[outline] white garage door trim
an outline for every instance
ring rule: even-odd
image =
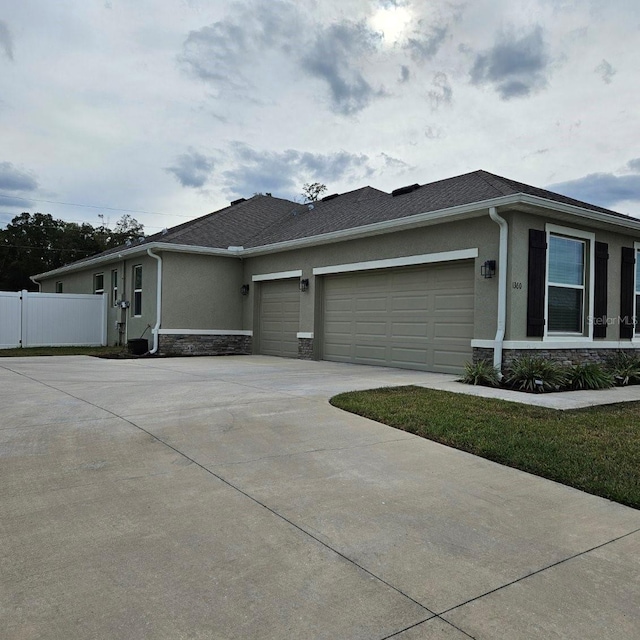
[[[285,279],[300,277],[302,276],[302,270],[293,270],[291,271],[279,272],[264,274],[257,274],[252,276],[252,282],[258,282]]]
[[[479,254],[478,248],[467,249],[450,251],[408,256],[397,258],[334,265],[323,267],[318,267],[313,269],[313,275],[326,275],[378,269],[383,269],[406,266],[414,266],[442,262],[471,259],[477,258]]]

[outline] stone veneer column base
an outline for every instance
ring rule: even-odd
[[[314,359],[313,348],[313,338],[298,338],[298,359],[310,360]]]
[[[603,363],[613,354],[619,351],[636,355],[640,355],[640,349],[609,349],[586,348],[582,349],[503,349],[503,368],[507,368],[514,359],[524,356],[536,356],[565,365],[573,365],[587,363]],[[483,348],[473,347],[473,362],[476,363],[481,360],[493,360],[493,348]]]
[[[221,355],[250,355],[252,351],[252,337],[244,335],[220,335],[160,334],[159,339],[159,352],[160,356]]]

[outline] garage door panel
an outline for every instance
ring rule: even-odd
[[[427,338],[429,331],[429,323],[417,321],[415,322],[392,322],[390,328],[390,335],[393,340],[407,338],[415,339],[420,338]]]
[[[390,309],[391,311],[400,313],[405,312],[422,312],[428,310],[431,306],[429,298],[425,296],[416,297],[400,296],[395,295],[390,298],[391,302]]]
[[[355,312],[378,312],[386,310],[387,302],[386,296],[383,297],[379,296],[371,297],[358,297],[355,301]]]
[[[455,339],[463,341],[468,341],[472,339],[473,335],[473,322],[465,323],[452,323],[436,322],[434,325],[434,338],[436,339],[440,338]]]
[[[297,335],[299,324],[299,314],[300,294],[297,280],[289,280],[269,281],[261,283],[260,322],[260,354],[290,357],[298,357],[298,346]]]
[[[459,373],[471,356],[471,339],[473,335],[474,272],[472,263],[412,268],[389,269],[381,272],[350,274],[327,277],[324,282],[325,287],[323,357],[329,360],[337,359],[364,364],[374,364]],[[351,295],[347,301],[343,295],[348,289]]]

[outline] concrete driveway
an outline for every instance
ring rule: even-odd
[[[116,360],[69,357],[0,359],[0,512],[1,546],[0,636],[7,639],[55,638],[154,639],[425,639],[504,638],[640,639],[640,512],[471,456],[330,407],[326,399],[339,391],[392,385],[450,383],[450,376],[359,366],[258,357]]]

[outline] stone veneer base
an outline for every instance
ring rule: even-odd
[[[252,337],[244,335],[200,335],[178,334],[172,335],[160,334],[159,355],[164,356],[212,355],[250,355],[252,351]]]
[[[503,349],[503,368],[508,367],[511,362],[518,357],[527,356],[538,356],[551,361],[573,365],[585,363],[603,363],[614,353],[619,350],[611,349],[584,348],[586,349]],[[473,362],[475,363],[481,360],[493,360],[494,352],[492,348],[481,348],[473,347]],[[620,351],[640,355],[640,349],[625,349]]]
[[[298,338],[298,359],[310,360],[314,359],[314,342],[312,338]]]

